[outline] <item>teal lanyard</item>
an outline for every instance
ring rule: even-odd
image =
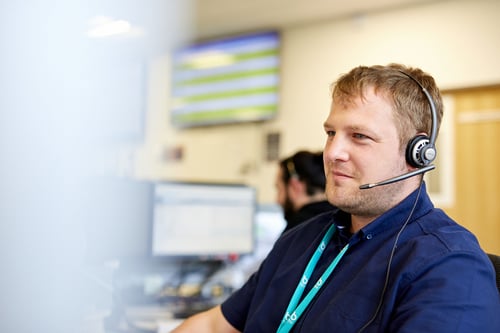
[[[301,280],[298,284],[294,293],[290,301],[281,323],[276,333],[288,333],[299,318],[326,281],[344,255],[350,244],[345,245],[344,247],[328,267],[313,287],[299,304],[299,301],[319,260],[336,230],[336,226],[332,224],[323,238],[305,269]]]

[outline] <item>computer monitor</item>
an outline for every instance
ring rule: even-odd
[[[154,197],[151,240],[151,248],[153,257],[191,257],[212,259],[237,254],[247,254],[252,252],[254,244],[254,218],[256,207],[256,190],[252,187],[243,185],[203,183],[159,182],[154,185]]]

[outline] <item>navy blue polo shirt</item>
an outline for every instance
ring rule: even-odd
[[[434,208],[423,184],[423,190],[417,198],[417,190],[399,204],[353,235],[349,235],[350,215],[341,211],[324,213],[289,231],[280,238],[257,272],[252,275],[243,287],[230,296],[222,305],[223,316],[237,329],[244,332],[276,332],[293,293],[307,264],[329,226],[334,223],[339,227],[317,265],[304,294],[309,290],[348,241],[350,247],[324,285],[292,329],[293,332],[357,332],[376,314],[375,318],[363,332],[431,332],[500,333],[500,297],[496,287],[494,270],[487,256],[481,249],[474,235],[448,217],[442,210]],[[407,219],[416,199],[416,207],[408,223],[401,234],[391,260],[390,270],[386,281],[387,271],[396,236]]]

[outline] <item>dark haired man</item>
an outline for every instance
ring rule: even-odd
[[[284,213],[284,217],[287,223],[283,233],[305,221],[321,213],[334,210],[334,207],[326,200],[325,189],[325,185],[326,181],[325,177],[322,152],[313,152],[302,150],[280,161],[276,179],[277,201],[283,209]]]

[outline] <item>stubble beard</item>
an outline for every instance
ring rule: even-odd
[[[366,190],[362,190],[358,188],[348,187],[344,187],[334,184],[332,180],[327,179],[326,186],[326,193],[329,202],[343,211],[344,211],[353,215],[371,217],[380,215],[395,205],[395,201],[396,195],[401,191],[402,183],[395,183]]]

